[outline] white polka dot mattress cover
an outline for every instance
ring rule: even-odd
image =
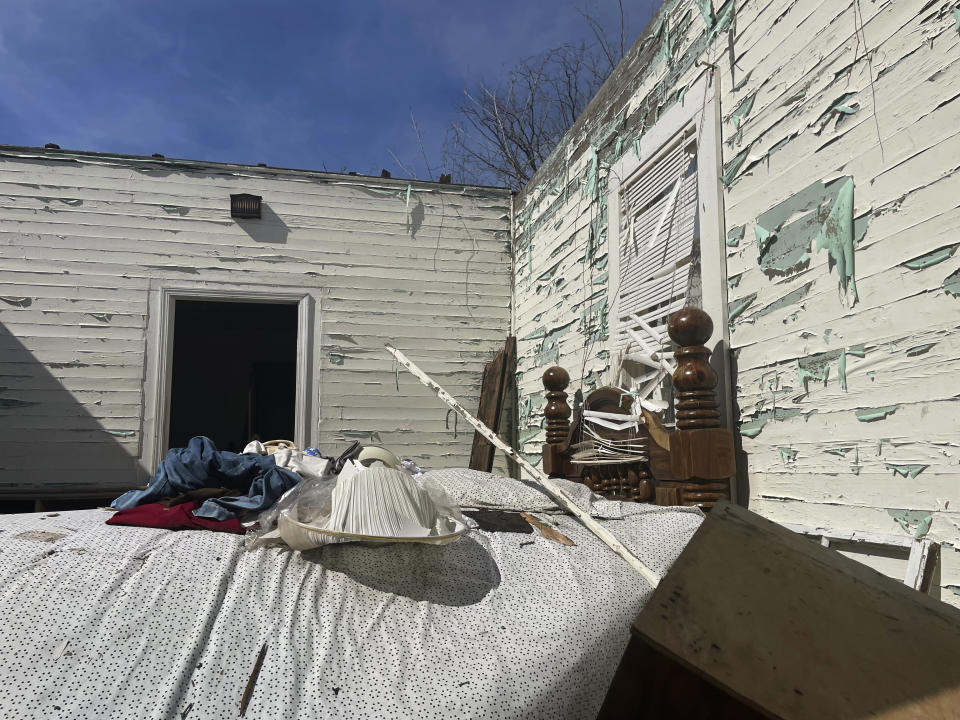
[[[453,544],[333,545],[305,552],[273,547],[246,551],[242,536],[194,530],[177,531],[106,525],[108,510],[0,515],[0,718],[168,718],[202,720],[237,718],[246,694],[245,718],[281,719],[334,718],[582,719],[596,716],[629,638],[629,627],[653,590],[630,566],[532,484],[473,471],[447,469],[430,473],[462,507],[531,511],[577,544],[565,546],[535,533],[485,532],[475,527]],[[664,575],[703,520],[699,510],[604,501],[579,484],[563,485],[653,571]]]

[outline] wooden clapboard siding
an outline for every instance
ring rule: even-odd
[[[730,313],[732,346],[735,353],[735,392],[742,435],[741,484],[751,508],[782,522],[885,533],[928,532],[944,544],[940,596],[960,606],[960,523],[957,518],[960,465],[960,399],[955,381],[960,369],[960,297],[947,292],[945,280],[960,271],[960,43],[953,2],[829,2],[825,0],[668,0],[578,121],[515,202],[516,291],[515,328],[519,343],[520,435],[531,458],[543,440],[541,372],[556,360],[570,369],[574,384],[595,382],[608,369],[611,340],[582,320],[581,313],[602,312],[608,288],[605,168],[615,166],[660,115],[675,103],[701,102],[685,90],[713,64],[722,117],[723,219]],[[822,216],[803,227],[790,225],[818,208],[809,204],[819,185],[852,178],[857,301],[843,292],[827,250],[816,248]],[[808,257],[795,267],[781,266],[760,252],[769,217],[782,224],[776,241],[807,243]],[[856,415],[894,405],[896,410],[865,422]],[[830,212],[839,193],[836,183],[818,209]],[[844,388],[839,376],[841,356],[846,369]]]
[[[467,465],[473,435],[447,421],[446,408],[404,375],[397,377],[383,343],[394,342],[470,407],[478,402],[482,369],[509,334],[511,297],[510,194],[504,190],[197,162],[1,147],[0,162],[0,494],[32,495],[125,488],[143,480],[136,462],[144,448],[144,383],[157,364],[147,353],[151,290],[169,283],[225,289],[240,285],[273,290],[310,288],[319,299],[322,331],[309,353],[318,389],[309,441],[333,454],[356,438],[380,443],[427,466]],[[229,195],[243,191],[263,196],[263,220],[236,222],[229,217]]]

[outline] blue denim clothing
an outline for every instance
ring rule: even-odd
[[[170,497],[178,496],[190,490],[213,487],[250,487],[246,497],[224,497],[207,500],[194,514],[198,516],[219,520],[229,519],[242,512],[261,511],[273,505],[281,495],[300,481],[300,476],[289,470],[277,467],[271,455],[240,454],[218,450],[212,441],[205,437],[193,437],[185,448],[176,448],[169,451],[145,490],[131,490],[116,499],[112,505],[118,509],[124,509]]]

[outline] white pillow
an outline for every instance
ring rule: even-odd
[[[555,511],[562,509],[540,487],[533,482],[504,477],[490,473],[464,468],[445,468],[425,472],[424,476],[434,481],[446,490],[452,499],[461,507],[492,508],[507,510],[540,512]],[[583,484],[555,478],[554,482],[566,492],[581,509],[590,513],[592,502],[602,499]]]

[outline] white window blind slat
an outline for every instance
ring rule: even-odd
[[[621,220],[619,249],[620,271],[618,294],[617,332],[613,343],[618,350],[624,348],[630,340],[625,328],[635,326],[629,315],[635,313],[656,330],[662,331],[662,342],[669,344],[666,335],[666,320],[669,314],[683,306],[697,244],[697,187],[696,156],[692,129],[688,129],[652,162],[633,175],[625,184],[620,196]],[[664,215],[672,199],[672,191],[679,178],[680,183],[672,208]],[[660,230],[656,238],[651,238],[659,224]]]
[[[647,168],[638,176],[628,179],[626,187],[623,192],[623,202],[625,207],[631,208],[635,211],[641,211],[649,204],[670,190],[674,181],[685,166],[689,164],[691,155],[687,152],[687,143],[678,141],[655,162]]]

